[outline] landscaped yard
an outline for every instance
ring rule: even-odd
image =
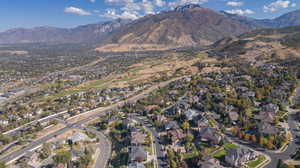
[[[199,155],[197,151],[193,151],[195,152],[188,153],[184,155],[184,159],[188,159],[196,157]]]
[[[225,148],[222,148],[213,153],[212,156],[221,161],[224,161],[225,160],[226,150],[226,149],[230,149],[239,148],[239,147],[238,145],[227,143],[229,144],[225,144],[224,147]]]
[[[227,151],[223,148],[217,151],[212,154],[213,157],[218,158],[225,156],[226,152]]]
[[[248,166],[251,167],[253,167],[253,168],[257,166],[261,163],[266,160],[265,156],[261,155],[259,155],[257,159],[253,161],[251,161],[245,164]]]
[[[239,146],[235,144],[233,144],[227,143],[229,144],[225,144],[224,147],[228,149],[234,149],[239,148]]]

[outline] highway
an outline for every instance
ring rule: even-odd
[[[137,95],[134,96],[128,99],[106,107],[103,107],[86,112],[85,111],[86,116],[81,115],[80,117],[84,117],[84,119],[77,121],[79,122],[71,123],[73,124],[68,123],[67,126],[59,130],[49,134],[45,136],[30,143],[30,144],[23,148],[13,152],[0,158],[0,160],[4,161],[7,164],[9,164],[25,155],[29,152],[34,150],[41,146],[44,143],[55,137],[64,133],[74,128],[79,127],[82,125],[91,121],[102,115],[106,115],[109,111],[117,109],[125,104],[125,103],[130,102],[136,102],[136,101],[146,97],[152,92],[160,88],[160,87],[164,87],[168,85],[170,83],[177,80],[184,78],[186,76],[184,76],[165,81],[153,86]],[[92,114],[88,116],[89,112],[90,113]]]

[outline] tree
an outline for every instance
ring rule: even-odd
[[[286,135],[285,142],[286,142],[290,141],[292,138],[292,134],[290,132]]]
[[[90,154],[85,154],[81,156],[80,155],[79,163],[81,168],[85,168],[89,166],[88,165],[92,162],[92,155]]]
[[[41,150],[39,154],[39,157],[43,160],[49,157],[50,156],[52,151],[51,152],[51,147],[49,143],[44,143]]]
[[[231,131],[234,136],[237,136],[238,134],[238,129],[236,127],[232,127],[234,128],[231,128]]]
[[[57,164],[62,163],[62,164],[66,164],[70,161],[72,157],[72,153],[67,151],[62,151],[58,153],[54,156],[53,157],[54,162]]]
[[[245,134],[244,139],[245,141],[249,141],[251,136],[250,134]]]
[[[259,144],[262,146],[264,146],[265,142],[265,138],[261,136],[259,139]]]
[[[257,141],[256,136],[254,135],[251,136],[251,141],[254,143],[258,142]]]
[[[188,133],[186,137],[187,142],[192,142],[194,138],[194,136],[192,134]]]
[[[177,168],[177,164],[176,161],[172,160],[171,161],[171,165],[170,163],[171,167],[172,168]]]
[[[190,124],[186,121],[182,124],[182,128],[187,131],[190,127]]]
[[[270,150],[274,148],[273,140],[271,139],[270,138],[267,142],[267,144],[266,144],[268,149],[270,149]]]
[[[1,134],[0,135],[0,140],[3,144],[7,144],[11,142],[12,141],[12,137]]]
[[[175,158],[175,154],[173,150],[168,150],[167,152],[167,156],[169,160],[173,160]]]
[[[245,111],[245,115],[248,117],[251,117],[252,115],[252,110],[249,108],[248,107]]]
[[[245,137],[245,133],[241,131],[238,133],[238,137],[241,139],[243,139]]]
[[[0,162],[0,168],[6,168],[6,166],[5,162],[1,161]]]

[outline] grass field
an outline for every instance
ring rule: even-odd
[[[253,168],[257,166],[261,163],[266,160],[265,156],[261,155],[259,155],[257,159],[253,161],[251,161],[245,164],[248,166],[251,167],[253,167]]]
[[[213,157],[218,158],[219,158],[226,155],[226,150],[223,148],[217,151],[213,154],[212,155]]]
[[[228,149],[235,149],[240,147],[238,145],[227,143],[229,144],[225,144],[224,147]]]

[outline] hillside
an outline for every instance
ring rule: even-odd
[[[237,15],[235,14],[231,14],[224,11],[220,12],[226,17],[236,21],[250,26],[254,28],[278,28],[290,26],[296,26],[300,25],[300,10],[294,10],[296,11],[289,12],[273,19],[257,19],[249,17]]]
[[[81,43],[86,42],[91,43],[96,42],[100,42],[107,34],[112,32],[129,22],[128,20],[114,20],[116,21],[101,22],[101,23],[85,25],[67,29],[68,28],[44,27],[38,27],[30,29],[20,28],[13,29],[0,33],[0,44],[24,43]]]
[[[212,47],[210,54],[211,57],[226,58],[247,62],[254,65],[260,65],[264,63],[272,61],[279,60],[291,59],[300,57],[300,52],[299,48],[300,44],[300,26],[295,26],[291,27],[266,29],[257,30],[246,33],[235,38],[225,38],[215,43]]]
[[[131,44],[154,44],[166,47],[189,46],[197,45],[204,46],[210,44],[227,36],[237,35],[248,31],[252,29],[252,27],[233,20],[226,17],[221,14],[210,9],[204,8],[198,5],[187,5],[178,7],[171,11],[166,12],[162,12],[156,15],[149,15],[135,21],[134,22],[123,27],[117,32],[113,34],[106,39],[105,44],[117,44],[121,47]],[[98,50],[104,49],[103,45]]]

